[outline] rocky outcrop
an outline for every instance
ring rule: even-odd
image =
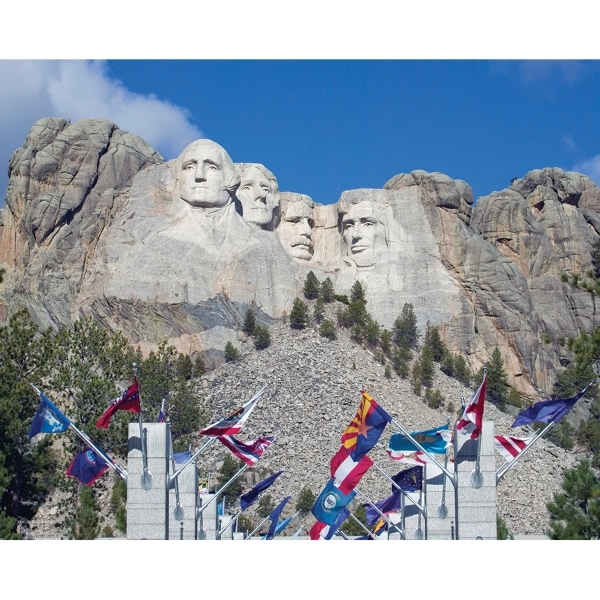
[[[19,304],[28,307],[42,325],[63,326],[84,315],[93,315],[107,327],[124,331],[131,341],[148,349],[165,338],[184,352],[203,352],[218,364],[226,342],[237,343],[245,311],[252,307],[260,324],[271,325],[288,314],[308,272],[331,279],[338,294],[348,294],[357,280],[366,288],[369,313],[389,330],[406,302],[413,305],[422,330],[427,322],[437,325],[450,349],[465,354],[476,370],[499,348],[506,362],[512,385],[531,399],[549,391],[566,352],[558,341],[598,325],[593,295],[562,280],[564,273],[582,272],[590,267],[592,245],[598,240],[600,228],[600,189],[583,175],[554,169],[535,170],[505,189],[475,201],[468,184],[439,173],[420,171],[395,176],[380,189],[346,190],[336,204],[321,206],[302,194],[279,192],[274,175],[264,167],[242,170],[244,189],[239,191],[241,162],[236,168],[224,149],[207,140],[189,145],[179,158],[166,162],[141,139],[104,120],[87,120],[74,124],[57,118],[40,120],[10,160],[10,182],[0,226],[0,262],[8,270],[2,290],[3,314]],[[245,213],[240,197],[260,208],[272,220],[262,228]]]

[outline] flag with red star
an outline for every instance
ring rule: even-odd
[[[366,391],[362,391],[362,399],[358,411],[353,419],[342,435],[341,440],[342,445],[348,452],[355,462],[360,461],[375,445],[379,439],[387,423],[391,421],[392,417],[381,407],[377,403]]]

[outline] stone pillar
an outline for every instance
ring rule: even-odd
[[[127,539],[135,539],[164,540],[169,538],[168,523],[168,508],[169,504],[166,483],[168,470],[167,451],[169,445],[170,429],[167,423],[146,423],[142,426],[147,432],[147,446],[148,468],[152,476],[152,487],[148,490],[142,489],[141,480],[143,465],[139,425],[137,422],[131,422],[128,430],[127,491]]]
[[[474,488],[471,483],[472,474],[475,468],[477,452],[478,440],[472,440],[459,432],[455,431],[456,451],[455,464],[458,482],[456,494],[456,502],[458,506],[458,515],[457,532],[459,540],[490,539],[497,539],[496,510],[496,475],[494,437],[494,424],[490,421],[484,421],[481,437],[480,470],[484,482],[479,489]]]
[[[174,540],[182,540],[180,539],[192,540],[196,539],[197,531],[197,522],[196,511],[198,491],[198,475],[196,463],[191,463],[178,475],[179,499],[180,508],[183,509],[183,519],[175,519],[176,499],[176,491],[174,485],[169,491],[169,539]],[[178,469],[182,465],[176,465]],[[170,460],[172,473],[172,462]]]
[[[455,492],[454,485],[441,469],[433,463],[428,463],[425,467],[424,480],[426,511],[426,522],[427,540],[451,540],[453,535],[453,523],[455,526]],[[447,468],[450,473],[454,471],[454,463],[448,462]],[[438,455],[435,459],[443,465],[443,456]],[[441,507],[442,503],[443,497],[445,510]],[[444,479],[445,481],[445,495],[444,492]]]

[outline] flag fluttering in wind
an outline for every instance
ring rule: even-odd
[[[183,464],[188,461],[191,457],[191,451],[187,451],[173,454],[173,458],[176,464]]]
[[[484,372],[482,381],[478,389],[465,407],[462,417],[456,424],[456,430],[463,434],[467,435],[472,439],[478,439],[482,430],[484,408],[486,389],[486,382],[487,374]]]
[[[43,393],[36,388],[34,388],[40,397],[41,401],[29,430],[29,441],[38,433],[61,433],[67,430],[71,422]]]
[[[243,511],[253,504],[262,492],[269,488],[283,472],[282,470],[255,485],[250,491],[240,496],[240,502],[241,510]]]
[[[137,380],[123,392],[120,398],[116,399],[108,408],[102,416],[96,421],[96,426],[100,428],[107,429],[113,415],[117,410],[121,410],[139,414],[141,410],[139,391],[138,383]]]
[[[401,510],[402,495],[400,491],[397,490],[390,496],[380,501],[375,503],[375,506],[383,513],[387,515],[391,512],[396,512]],[[363,504],[366,510],[366,519],[369,526],[373,525],[381,516],[379,512],[371,504]]]
[[[426,451],[435,454],[444,454],[451,443],[452,439],[452,434],[447,424],[440,427],[424,431],[411,432],[410,436],[416,440]],[[408,436],[399,433],[391,435],[388,445],[388,454],[398,453],[402,453],[419,451],[419,449]]]
[[[283,520],[278,522],[275,528],[274,536],[273,537],[277,535],[281,532],[293,521],[294,517],[295,516],[291,516],[286,519]],[[262,539],[267,539],[267,538],[266,534]]]
[[[346,449],[342,446],[330,461],[330,473],[335,485],[345,494],[349,494],[354,489],[368,469],[374,464],[372,459],[366,455],[356,463]]]
[[[348,505],[355,496],[356,492],[352,491],[348,494],[344,494],[339,488],[335,486],[333,478],[331,478],[315,502],[311,511],[314,517],[319,521],[331,526],[333,526],[337,519],[341,510]]]
[[[594,382],[591,382],[580,392],[572,398],[543,401],[538,402],[528,408],[519,414],[512,425],[514,427],[531,424],[535,422],[540,422],[548,424],[551,422],[557,422],[564,417],[575,404],[587,391]]]
[[[422,490],[423,474],[423,466],[416,466],[411,468],[401,471],[391,478],[400,488],[406,492],[414,492]],[[392,485],[392,493],[398,490]]]
[[[225,446],[237,457],[250,466],[257,462],[263,453],[265,449],[269,447],[275,438],[271,437],[261,437],[249,443],[243,442],[230,435],[223,435],[216,438]]]
[[[276,535],[277,531],[277,527],[280,515],[288,501],[290,500],[291,496],[287,496],[287,497],[283,499],[279,505],[269,514],[269,518],[271,522],[270,528],[265,537],[266,540],[271,540]]]
[[[311,540],[331,540],[340,527],[350,515],[350,512],[345,506],[340,512],[334,524],[330,526],[318,520],[313,526],[309,532],[309,536]]]
[[[254,397],[241,407],[232,412],[230,415],[218,421],[199,431],[199,434],[214,437],[226,435],[233,435],[239,433],[253,410],[257,404],[265,388],[262,388]]]
[[[508,462],[512,460],[525,449],[526,446],[530,443],[533,438],[522,439],[511,436],[503,436],[499,435],[494,437],[495,448],[505,459]]]
[[[165,419],[165,407],[166,399],[162,399],[161,406],[157,420],[158,423],[163,423]]]
[[[387,452],[390,457],[394,460],[408,464],[417,465],[425,465],[431,461],[428,455],[421,451],[412,452],[406,453],[402,452],[390,451],[388,448]]]
[[[90,486],[98,479],[110,468],[104,459],[93,451],[88,449],[76,455],[66,471],[66,475],[77,478],[83,485]]]
[[[342,435],[341,440],[342,445],[349,453],[355,462],[360,461],[375,445],[379,439],[387,423],[391,421],[392,417],[382,408],[378,404],[366,391],[362,391],[362,399],[358,411],[353,419]]]

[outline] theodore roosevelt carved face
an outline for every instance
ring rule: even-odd
[[[244,221],[263,229],[271,229],[274,209],[279,203],[279,192],[276,177],[261,164],[237,164],[236,169],[240,178],[240,185],[236,193],[242,207]]]
[[[225,207],[233,201],[231,195],[237,187],[239,180],[230,157],[221,146],[210,140],[203,139],[195,141],[186,147],[178,159],[180,167],[177,173],[177,185],[180,198],[194,207],[207,209]]]
[[[281,221],[278,227],[277,232],[284,247],[291,256],[297,259],[307,261],[311,260],[314,250],[312,236],[314,224],[313,213],[314,203],[310,197],[296,193],[282,194],[280,207],[281,213]]]

